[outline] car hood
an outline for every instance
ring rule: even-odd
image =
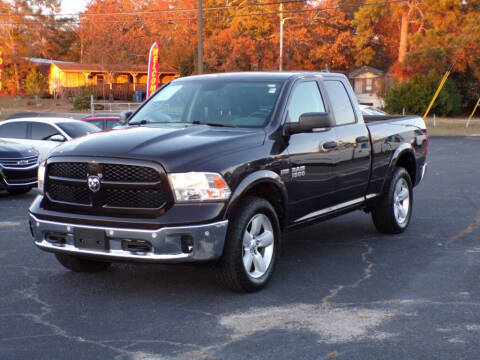
[[[145,160],[151,160],[161,163],[167,172],[194,171],[200,171],[203,163],[217,156],[222,156],[229,153],[262,145],[266,135],[263,129],[239,128],[222,128],[205,125],[190,125],[186,126],[169,124],[157,124],[159,125],[137,126],[91,134],[86,136],[69,141],[58,147],[51,153],[50,157],[70,156],[104,157]],[[202,169],[210,172],[213,169]]]
[[[38,153],[31,147],[26,145],[8,141],[0,140],[0,158],[4,159],[13,158],[21,158],[38,155]]]

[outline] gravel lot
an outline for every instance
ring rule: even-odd
[[[226,292],[218,288],[208,267],[117,264],[103,274],[74,274],[62,268],[51,254],[40,252],[32,243],[26,220],[26,211],[36,193],[15,197],[0,192],[0,359],[320,359],[473,359],[479,357],[480,315],[480,137],[461,138],[432,138],[430,143],[429,166],[426,179],[415,191],[414,212],[409,230],[400,236],[385,236],[376,232],[368,215],[356,212],[286,235],[283,254],[272,282],[264,291],[248,295]]]

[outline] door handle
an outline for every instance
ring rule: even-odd
[[[334,141],[329,141],[331,142],[327,142],[323,143],[323,148],[326,150],[333,149],[337,148],[338,144],[338,143]]]
[[[369,142],[369,138],[365,136],[360,136],[356,138],[356,142],[359,143],[365,143]]]

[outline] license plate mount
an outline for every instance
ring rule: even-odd
[[[105,251],[109,249],[109,245],[108,241],[106,237],[105,231],[96,229],[76,228],[74,230],[74,243],[77,248],[89,250],[98,250]]]

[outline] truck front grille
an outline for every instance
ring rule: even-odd
[[[88,163],[72,162],[67,163],[54,163],[49,166],[49,175],[54,176],[75,179],[86,179],[88,175]]]
[[[70,203],[74,203],[84,205],[90,205],[90,195],[88,189],[84,186],[80,186],[76,185],[74,186],[62,184],[55,183],[51,183],[48,190],[51,198],[57,201]]]
[[[106,214],[113,212],[133,210],[158,211],[165,207],[169,200],[170,189],[164,171],[156,164],[149,165],[142,162],[142,165],[120,164],[97,161],[86,161],[84,162],[51,162],[47,168],[47,180],[45,186],[45,192],[50,202],[54,204],[61,204],[80,207],[84,210],[89,208],[96,214]],[[96,191],[89,188],[88,180],[91,176],[100,178],[100,189]]]

